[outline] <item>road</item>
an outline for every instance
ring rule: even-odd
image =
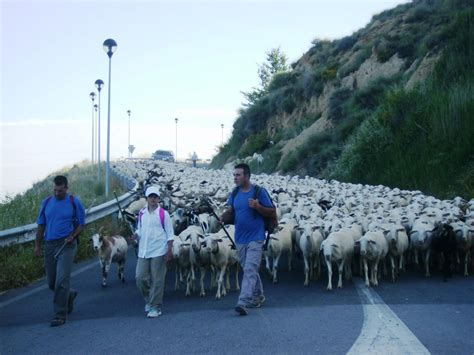
[[[377,289],[366,289],[360,278],[344,283],[343,288],[326,291],[326,276],[304,288],[301,261],[296,261],[294,271],[280,270],[278,284],[271,284],[268,278],[264,276],[264,285],[267,301],[262,309],[252,309],[247,317],[237,316],[233,310],[237,297],[237,291],[233,290],[221,300],[214,300],[214,289],[201,299],[197,294],[186,299],[184,290],[174,291],[174,270],[169,271],[162,316],[156,319],[147,319],[143,310],[144,304],[134,283],[135,256],[130,252],[125,274],[127,281],[124,285],[118,282],[114,265],[109,276],[109,286],[102,290],[98,261],[94,260],[76,264],[72,283],[79,292],[75,308],[65,326],[53,328],[48,326],[52,313],[52,295],[41,280],[27,287],[8,292],[0,296],[0,354],[67,354],[178,353],[215,353],[246,354],[250,352],[279,354],[310,353],[338,354],[353,353],[399,353],[472,354],[474,350],[474,278],[457,275],[445,284],[436,272],[428,279],[414,271],[407,271],[394,285],[384,278]]]

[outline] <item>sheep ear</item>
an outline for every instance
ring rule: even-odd
[[[101,226],[98,231],[98,234],[102,234],[100,233],[104,230],[104,226]]]

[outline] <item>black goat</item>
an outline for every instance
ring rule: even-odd
[[[433,251],[438,252],[443,258],[443,279],[446,283],[448,277],[452,277],[452,271],[454,267],[454,264],[457,246],[456,237],[452,227],[448,224],[444,223],[439,223],[435,228],[432,235],[431,247]]]

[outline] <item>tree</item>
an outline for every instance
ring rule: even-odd
[[[250,106],[254,104],[263,96],[268,92],[268,87],[274,75],[281,72],[285,72],[289,70],[289,67],[287,63],[288,60],[284,52],[281,51],[280,47],[278,47],[266,52],[266,61],[258,66],[258,74],[260,81],[260,87],[256,88],[255,87],[249,92],[242,92],[247,102],[243,106]]]

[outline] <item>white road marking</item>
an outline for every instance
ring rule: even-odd
[[[1,309],[8,305],[23,299],[39,292],[48,288],[49,287],[45,284],[38,286],[22,294],[0,303],[0,309]],[[71,277],[73,277],[93,267],[97,267],[97,263],[91,262],[91,263],[74,271],[71,273]]]
[[[362,280],[355,280],[354,283],[358,293],[363,303],[363,309],[364,317],[363,326],[360,334],[356,341],[347,353],[349,354],[414,354],[418,355],[425,354],[431,354],[428,350],[393,311],[388,307],[375,291],[366,287]]]

